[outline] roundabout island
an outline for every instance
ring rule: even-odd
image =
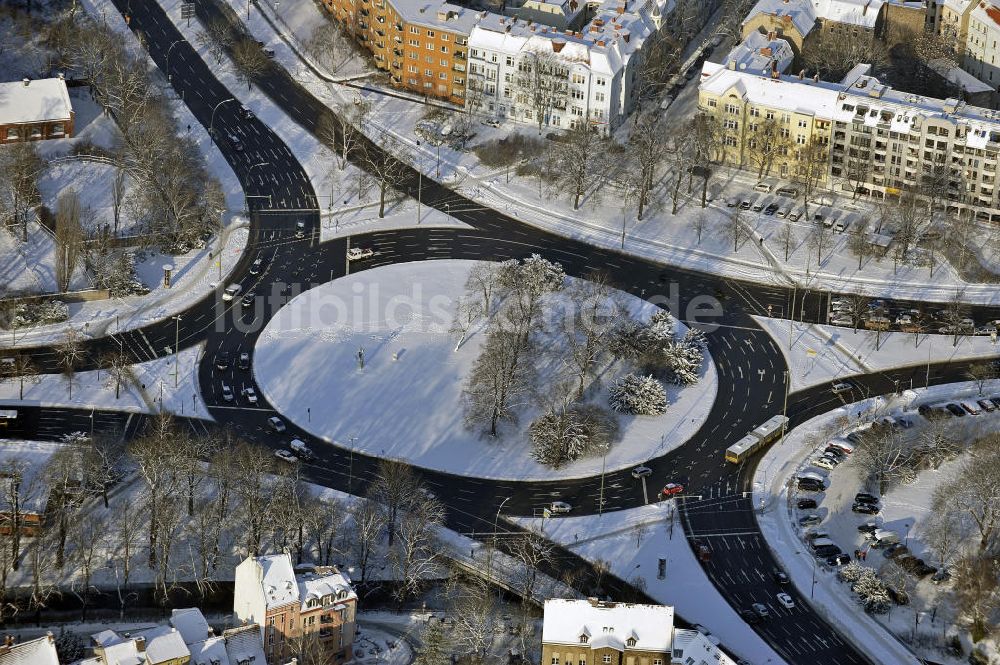
[[[572,382],[574,395],[578,384],[566,346],[567,324],[575,319],[572,303],[583,281],[563,276],[563,286],[543,297],[539,330],[533,335],[532,358],[538,369],[529,389],[518,394],[494,438],[488,424],[469,418],[467,389],[488,336],[489,317],[469,322],[470,275],[480,263],[456,259],[396,264],[370,269],[318,286],[294,298],[273,317],[259,337],[254,352],[254,376],[262,394],[284,418],[318,438],[359,453],[402,461],[428,469],[472,477],[515,480],[548,480],[584,477],[634,466],[664,454],[688,440],[704,422],[715,400],[717,373],[707,351],[696,376],[686,386],[662,381],[668,405],[659,415],[636,415],[608,410],[609,387],[626,374],[639,371],[635,364],[604,353],[588,374],[576,403],[606,412],[616,431],[605,454],[601,447],[555,468],[532,457],[531,424],[560,401],[560,395]],[[646,321],[659,309],[635,297],[610,288],[601,307],[614,316]],[[680,339],[688,329],[671,320],[675,335]]]

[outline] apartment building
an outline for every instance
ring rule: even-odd
[[[635,107],[639,93],[638,79],[642,47],[657,37],[672,4],[669,0],[606,0],[581,31],[565,30],[494,14],[487,15],[473,28],[469,41],[470,102],[482,113],[505,119],[547,127],[567,129],[584,123],[606,134],[621,125]]]
[[[819,186],[876,198],[897,197],[905,190],[936,198],[949,212],[970,214],[981,220],[1000,222],[997,176],[998,156],[1000,152],[1000,112],[968,105],[956,99],[941,100],[898,92],[869,75],[869,65],[858,65],[841,82],[833,83],[803,76],[762,76],[706,62],[699,92],[699,109],[716,117],[724,127],[725,156],[729,163],[749,167],[753,124],[764,118],[777,119],[790,142],[785,155],[776,159],[778,175],[795,179],[806,145],[820,145],[825,168]]]
[[[591,598],[586,600],[548,599],[544,605],[541,664],[546,665],[669,665],[673,664],[698,665],[736,665],[734,661],[701,633],[694,630],[674,629],[674,609],[668,606],[616,603]]]
[[[23,141],[29,141],[73,137],[75,115],[65,82],[61,74],[58,78],[34,80],[26,78],[21,81],[0,83],[0,144]]]
[[[742,25],[742,37],[745,38],[753,32],[773,33],[789,42],[798,56],[809,47],[809,42],[817,39],[824,33],[841,38],[850,38],[872,33],[879,28],[884,17],[886,0],[759,0],[749,12]]]
[[[239,620],[259,625],[266,656],[270,662],[283,661],[291,657],[310,640],[318,640],[330,657],[329,664],[335,665],[351,659],[355,629],[357,597],[348,579],[334,567],[316,567],[307,572],[295,573],[288,553],[248,558],[238,565],[235,572],[234,595],[234,613]]]
[[[963,68],[977,78],[995,90],[1000,92],[1000,28],[1000,0],[984,0],[972,4],[972,9],[968,13],[966,40],[963,61]]]
[[[739,71],[745,71],[765,75],[769,75],[773,72],[785,73],[792,65],[795,54],[790,44],[785,40],[779,37],[773,32],[767,35],[755,31],[748,35],[728,53],[724,61],[727,65]]]
[[[393,85],[429,97],[436,97],[462,106],[465,97],[468,35],[482,13],[447,2],[420,0],[323,0],[324,5],[355,39],[371,52],[378,68],[389,73]]]

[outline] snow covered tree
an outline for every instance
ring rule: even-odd
[[[633,360],[641,356],[643,345],[643,334],[644,328],[643,324],[630,317],[623,315],[609,333],[607,343],[609,351],[617,360]]]
[[[450,648],[450,640],[445,631],[444,624],[439,621],[433,620],[428,623],[421,636],[421,644],[416,651],[414,665],[450,665],[451,661],[449,652]]]
[[[880,580],[874,570],[860,565],[860,572],[856,580],[852,583],[851,588],[866,612],[873,614],[882,614],[888,611],[891,601],[890,596],[885,584]]]
[[[611,415],[599,408],[588,405],[571,405],[564,404],[555,406],[532,422],[529,428],[529,436],[533,446],[532,456],[541,463],[557,468],[566,463],[579,458],[587,454],[606,450],[617,431],[617,422]]]
[[[520,271],[520,278],[544,292],[554,292],[562,289],[565,281],[565,273],[561,264],[545,259],[536,253],[523,260]]]
[[[568,362],[577,377],[576,399],[582,398],[589,378],[598,374],[600,367],[608,354],[605,338],[615,319],[608,312],[612,294],[605,275],[597,274],[586,280],[575,280],[568,289],[571,310],[562,320],[562,330],[567,349]]]
[[[692,385],[698,382],[700,370],[704,360],[702,349],[696,344],[685,338],[677,342],[669,343],[663,348],[661,356],[670,378],[671,382],[677,385]]]
[[[668,404],[665,390],[662,384],[651,376],[640,376],[633,374],[627,374],[619,379],[611,386],[609,402],[612,409],[619,412],[640,415],[660,415],[666,411]]]
[[[699,349],[703,352],[707,350],[707,340],[703,331],[697,328],[689,328],[685,334],[683,340],[691,344]]]

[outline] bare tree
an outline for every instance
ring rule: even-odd
[[[762,178],[770,173],[776,159],[782,158],[786,156],[792,145],[791,137],[787,129],[774,117],[751,121],[748,128],[747,143],[747,158],[758,168],[757,179]]]
[[[741,243],[746,241],[750,236],[749,232],[746,212],[738,207],[733,207],[727,211],[722,223],[726,233],[733,241],[733,252],[738,251]]]
[[[66,330],[55,349],[56,354],[61,371],[69,386],[69,396],[72,400],[72,387],[76,369],[85,361],[87,354],[81,335],[72,327]]]
[[[857,223],[851,226],[848,232],[847,246],[850,251],[858,257],[858,271],[862,269],[864,260],[872,256],[872,248],[868,238],[868,230],[866,222],[859,220]]]
[[[692,219],[692,227],[695,231],[697,235],[697,245],[701,243],[704,231],[709,227],[709,221],[705,214],[699,213]]]
[[[666,152],[666,158],[670,167],[670,176],[669,185],[671,189],[671,195],[672,205],[671,214],[676,215],[679,206],[682,186],[693,159],[694,143],[690,133],[685,131],[674,132],[670,138]]]
[[[153,431],[130,442],[128,451],[144,484],[144,507],[148,515],[148,564],[150,568],[156,567],[161,533],[161,517],[166,505],[176,490],[176,476],[170,464],[164,462],[165,456],[170,455],[176,434],[171,417],[160,414],[152,423]]]
[[[722,149],[722,126],[717,117],[711,114],[703,113],[698,113],[691,121],[689,128],[691,135],[691,154],[692,162],[688,171],[688,192],[691,192],[693,176],[698,175],[701,179],[701,207],[705,208],[707,204],[708,183],[717,162],[721,162],[725,154]]]
[[[271,520],[271,507],[274,496],[274,458],[265,448],[256,445],[239,443],[233,452],[232,461],[235,465],[239,480],[235,485],[235,493],[239,500],[237,517],[244,533],[244,550],[247,556],[257,556],[260,552],[264,537]]]
[[[930,513],[925,521],[921,523],[921,533],[930,550],[936,555],[939,566],[951,565],[963,550],[965,541],[972,534],[966,521],[954,511],[945,506],[941,506]]]
[[[969,378],[976,383],[978,392],[981,397],[984,393],[985,383],[997,377],[997,373],[993,364],[986,362],[977,362],[970,365],[968,372]]]
[[[990,631],[990,617],[995,613],[1000,597],[1000,586],[996,583],[1000,574],[1000,557],[992,556],[968,556],[961,559],[956,566],[954,592],[956,604],[971,619],[972,625],[971,636],[974,642],[983,639]]]
[[[996,543],[1000,529],[1000,496],[997,491],[1000,486],[1000,466],[993,464],[985,464],[973,458],[964,462],[957,482],[940,485],[934,496],[934,504],[942,509],[948,509],[958,512],[973,525],[979,538],[978,547],[980,555],[992,550]]]
[[[233,44],[233,35],[227,22],[222,16],[210,16],[203,23],[205,29],[197,34],[197,42],[206,47],[209,53],[215,60],[215,65],[222,65],[227,51]]]
[[[807,220],[810,216],[809,205],[818,186],[826,175],[829,152],[829,147],[821,142],[817,137],[813,137],[806,145],[796,150],[793,178],[802,185],[804,215]]]
[[[664,123],[653,115],[641,118],[631,132],[629,138],[629,153],[637,172],[633,181],[637,184],[637,219],[642,220],[646,209],[649,204],[657,172],[666,158],[666,151],[668,136]]]
[[[455,623],[454,634],[459,645],[465,649],[472,663],[482,664],[494,643],[500,621],[496,595],[485,580],[477,576],[467,580],[452,592],[450,602],[451,615]]]
[[[568,88],[569,73],[564,63],[551,53],[528,51],[517,63],[517,72],[512,81],[515,102],[527,119],[534,119],[537,124],[539,135],[547,123],[553,109],[565,104]]]
[[[0,463],[0,479],[5,510],[0,515],[0,525],[3,531],[10,534],[9,547],[5,561],[9,561],[12,571],[18,571],[20,564],[21,544],[25,529],[26,513],[25,506],[36,498],[38,479],[25,481],[27,462],[23,460],[12,459]]]
[[[28,141],[21,141],[6,146],[0,153],[0,221],[16,236],[16,229],[20,229],[22,242],[27,242],[28,224],[36,207],[40,205],[41,199],[37,184],[38,175],[43,166],[34,142]]]
[[[56,280],[58,289],[63,292],[68,291],[81,254],[84,233],[81,224],[81,210],[79,198],[75,190],[71,188],[59,194],[55,223],[55,251],[54,255]]]
[[[350,542],[355,563],[359,572],[358,581],[363,586],[367,581],[384,526],[384,514],[374,503],[366,500],[355,501],[350,510],[351,527],[354,535]]]
[[[386,200],[389,192],[400,188],[408,176],[410,171],[406,164],[411,160],[411,156],[400,141],[390,134],[386,133],[382,138],[381,145],[366,144],[361,154],[362,167],[371,174],[376,181],[379,192],[379,218],[384,217]]]
[[[778,231],[776,238],[783,247],[784,253],[784,259],[787,263],[790,253],[791,247],[795,244],[796,240],[794,232],[789,223],[784,222]]]
[[[955,292],[946,305],[944,318],[947,325],[951,330],[953,335],[953,346],[957,346],[960,337],[973,332],[967,324],[966,320],[967,316],[967,306],[964,301],[964,289],[958,287]]]
[[[441,546],[438,541],[437,530],[444,524],[445,514],[443,505],[434,498],[418,492],[416,498],[401,516],[396,530],[398,535],[395,546],[390,552],[390,563],[398,583],[394,591],[396,598],[401,601],[414,597],[424,588],[425,581],[430,575],[438,570],[442,562]]]
[[[817,259],[817,271],[822,266],[824,253],[828,250],[833,242],[833,231],[821,222],[816,222],[811,230],[807,240],[809,248],[816,251]]]
[[[17,354],[12,357],[12,362],[6,364],[8,373],[4,378],[10,378],[19,381],[19,399],[24,400],[24,387],[26,382],[29,384],[36,384],[41,380],[38,375],[38,371],[30,355],[24,354]]]
[[[130,591],[133,557],[139,549],[144,534],[139,517],[141,513],[140,508],[133,504],[133,500],[126,496],[118,499],[112,506],[109,522],[109,528],[106,534],[110,568],[114,575],[119,605],[120,617],[124,617],[127,605],[136,595]]]
[[[572,196],[574,210],[579,209],[581,199],[606,177],[608,171],[600,166],[607,157],[610,149],[609,141],[584,122],[578,122],[562,139],[553,152],[554,167],[549,174],[554,184],[568,191]]]
[[[117,351],[109,351],[102,355],[99,360],[99,366],[106,371],[106,385],[110,388],[113,384],[115,391],[115,398],[119,399],[122,385],[131,382],[134,378],[129,359],[121,350]]]
[[[851,317],[856,334],[865,314],[869,313],[869,298],[861,292],[846,295],[847,314]]]
[[[270,65],[268,57],[264,54],[263,49],[256,41],[248,37],[236,39],[232,46],[231,55],[240,77],[248,85],[248,91],[252,89],[252,83],[264,73]]]
[[[904,445],[898,432],[888,428],[877,431],[870,430],[858,446],[853,458],[862,470],[879,483],[879,493],[884,494],[890,481],[898,476],[910,464],[910,456]]]
[[[81,605],[81,621],[86,622],[93,587],[92,582],[93,576],[102,559],[103,551],[102,546],[108,523],[104,512],[91,510],[83,512],[75,519],[69,534],[73,552],[72,560],[80,574],[78,579],[74,584],[74,594],[79,598]]]
[[[822,31],[811,42],[803,54],[803,63],[807,68],[818,72],[824,80],[840,80],[859,62],[871,63],[877,70],[888,62],[888,51],[884,42],[872,31],[862,34],[853,34],[850,39],[845,39],[839,34]]]
[[[344,525],[345,519],[344,509],[336,500],[319,497],[308,512],[306,527],[313,549],[313,558],[319,565],[330,565],[337,550],[334,544]]]
[[[577,379],[576,398],[581,399],[588,380],[595,375],[602,360],[607,354],[608,349],[603,342],[615,322],[613,314],[615,304],[611,299],[612,292],[607,276],[603,273],[594,273],[586,280],[574,282],[568,290],[571,311],[563,318],[563,334],[569,358]]]
[[[379,464],[378,474],[368,490],[368,497],[383,513],[383,522],[387,531],[388,546],[392,547],[400,515],[418,504],[421,491],[420,482],[409,465],[384,458]]]

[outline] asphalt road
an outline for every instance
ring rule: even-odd
[[[862,663],[868,661],[801,601],[793,612],[776,607],[771,572],[776,565],[758,531],[751,505],[745,498],[755,461],[739,466],[724,463],[722,450],[782,408],[787,367],[780,351],[749,315],[793,312],[808,321],[824,318],[829,293],[793,294],[782,287],[758,285],[661,265],[544,232],[475,203],[425,177],[422,201],[468,224],[473,229],[416,229],[378,232],[352,238],[352,244],[373,248],[373,258],[350,265],[352,272],[397,262],[446,258],[499,260],[537,253],[563,264],[567,274],[584,277],[596,271],[608,272],[615,286],[646,299],[662,298],[677,317],[690,322],[698,318],[697,303],[706,298],[718,300],[722,312],[708,321],[716,328],[707,337],[719,374],[719,393],[704,426],[680,448],[646,463],[654,472],[647,488],[650,499],[667,481],[681,481],[687,488],[683,517],[689,536],[709,541],[714,553],[705,570],[731,605],[741,610],[753,602],[768,602],[777,618],[754,627],[790,663]],[[221,399],[222,382],[237,390],[254,385],[252,373],[236,368],[238,353],[251,353],[262,327],[284,302],[312,286],[346,274],[346,240],[318,244],[319,224],[316,197],[300,165],[280,139],[255,118],[247,115],[154,3],[115,0],[119,7],[130,12],[132,29],[143,33],[155,62],[170,75],[174,88],[202,124],[212,128],[217,144],[243,184],[251,214],[250,246],[231,280],[257,296],[249,307],[221,300],[221,289],[183,312],[179,321],[169,319],[134,331],[114,333],[90,343],[90,366],[103,351],[122,349],[139,363],[205,341],[207,351],[198,371],[202,394],[218,423],[271,448],[283,447],[293,435],[311,443],[319,459],[302,467],[308,480],[360,495],[376,474],[378,459],[315,440],[291,424],[283,437],[270,432],[265,421],[275,413],[263,400],[251,406],[238,394],[232,403]],[[489,534],[502,501],[505,515],[531,515],[554,499],[570,502],[576,515],[634,507],[644,502],[643,486],[626,469],[588,478],[539,482],[494,481],[421,470],[424,481],[448,506],[448,526],[463,533]],[[140,430],[143,417],[103,412],[22,408],[24,422],[12,433],[55,439],[62,432],[119,428],[129,436]],[[329,111],[276,65],[254,83],[309,132]],[[789,395],[788,411],[794,425],[843,403],[821,386]],[[855,377],[859,392],[880,395],[914,379],[923,386],[924,367]],[[962,379],[964,363],[932,366],[931,384]],[[50,348],[31,351],[46,371],[57,371],[56,356]],[[587,564],[564,551],[555,566],[578,568]],[[220,370],[214,362],[220,352],[230,353],[232,365]],[[198,2],[201,16],[220,11],[216,3]],[[265,260],[261,272],[251,275],[249,264],[259,256]],[[404,189],[415,195],[417,175],[412,171]],[[187,420],[196,433],[204,431],[205,423]],[[299,220],[306,225],[301,238],[294,228]],[[976,316],[999,318],[984,310]],[[844,395],[849,402],[861,395]]]

